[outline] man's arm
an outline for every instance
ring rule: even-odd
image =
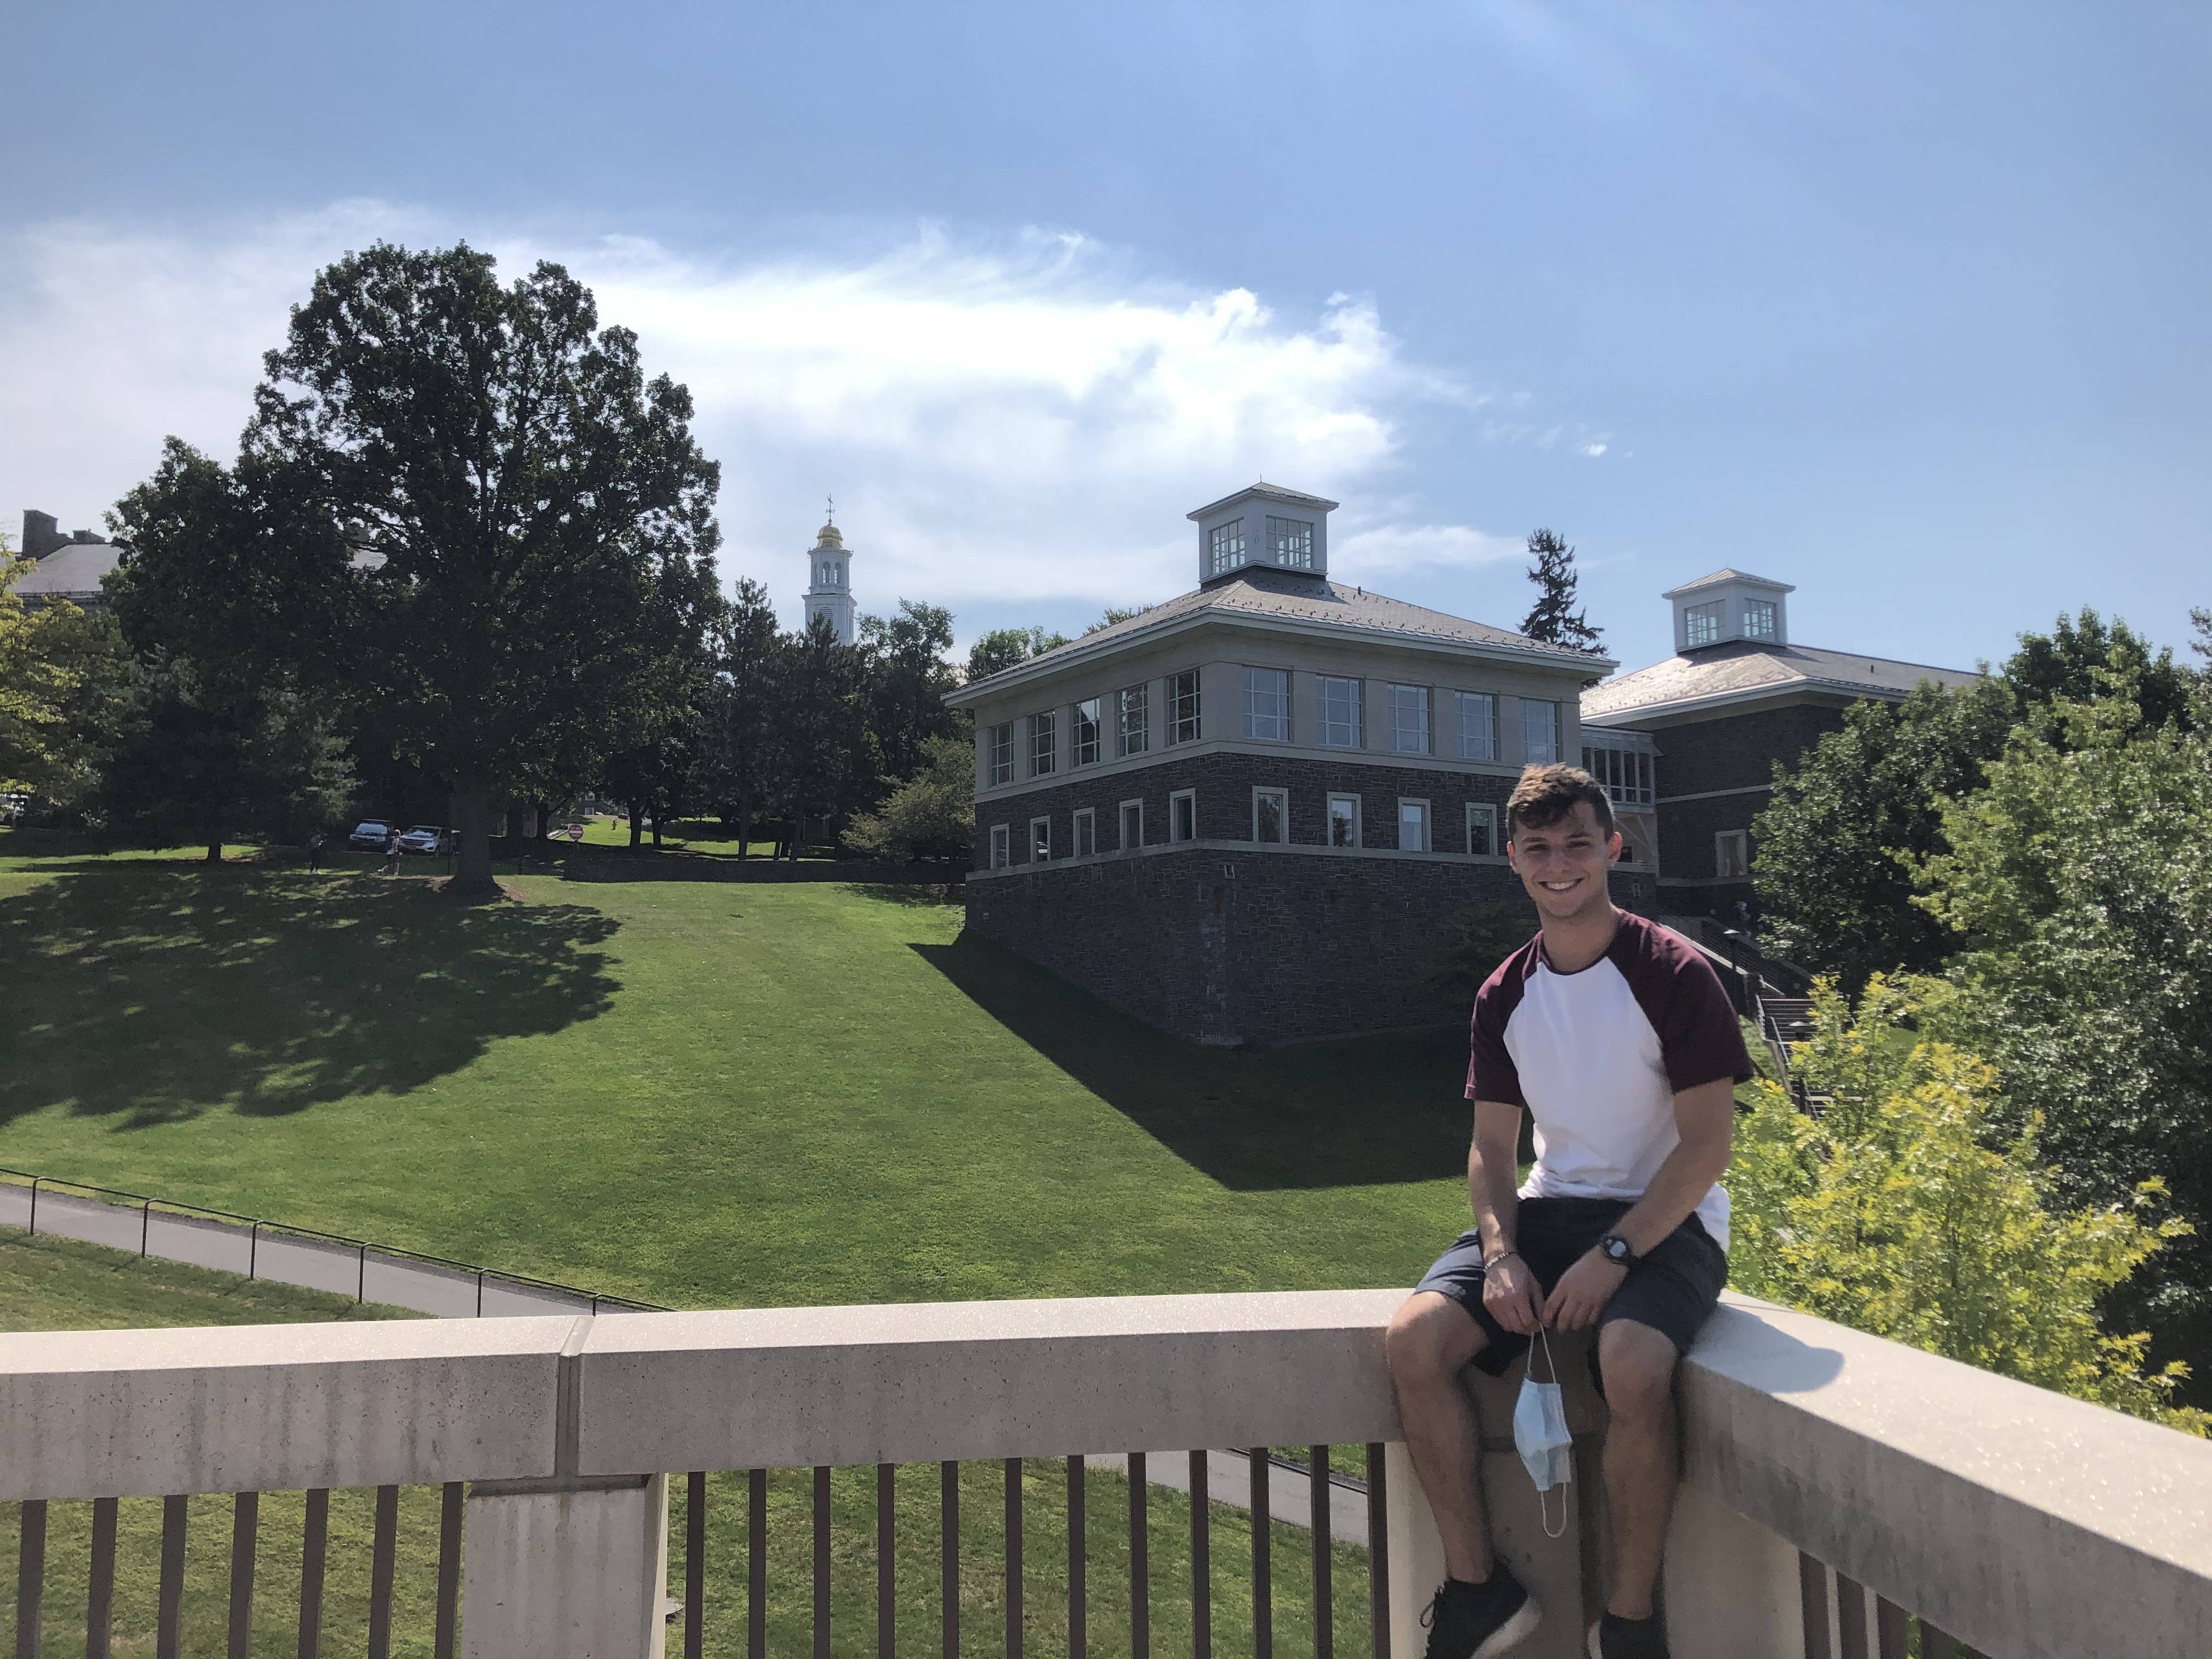
[[[1516,1249],[1518,1157],[1521,1107],[1478,1099],[1468,1169],[1470,1201],[1487,1267],[1484,1277],[1484,1304],[1490,1315],[1509,1331],[1533,1335],[1538,1323],[1540,1293],[1537,1282]]]
[[[1683,1224],[1726,1170],[1731,1156],[1735,1113],[1733,1079],[1723,1077],[1673,1096],[1679,1139],[1640,1200],[1613,1229],[1640,1258]],[[1628,1271],[1593,1249],[1563,1273],[1543,1310],[1545,1322],[1561,1329],[1584,1328],[1594,1322]]]

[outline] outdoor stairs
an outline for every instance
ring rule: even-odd
[[[1811,999],[1761,995],[1757,1001],[1759,1029],[1772,1058],[1776,1073],[1801,1109],[1818,1117],[1827,1103],[1827,1097],[1810,1095],[1802,1080],[1793,1075],[1790,1057],[1792,1045],[1811,1040],[1815,1030]]]

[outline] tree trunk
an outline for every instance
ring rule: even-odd
[[[453,802],[457,848],[456,869],[445,890],[454,896],[469,898],[495,896],[500,890],[493,873],[490,840],[495,815],[484,788],[459,786],[453,792]]]
[[[737,815],[737,839],[738,849],[738,857],[741,860],[747,856],[750,820],[748,797],[741,792],[738,799]]]
[[[518,804],[509,804],[506,810],[505,836],[512,847],[518,852],[524,835],[523,808]]]
[[[662,847],[662,805],[658,802],[654,802],[652,817],[652,837],[653,848],[657,850]]]
[[[637,849],[641,845],[643,810],[642,803],[635,799],[628,802],[629,834],[629,845],[633,850]]]
[[[552,818],[550,805],[543,802],[536,804],[538,820],[536,840],[542,845],[550,846],[551,839]]]
[[[222,841],[219,831],[210,831],[204,861],[210,864],[219,865],[222,860]]]

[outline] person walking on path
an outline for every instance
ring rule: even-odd
[[[1621,845],[1605,791],[1587,771],[1561,764],[1528,769],[1507,803],[1507,855],[1537,908],[1541,930],[1480,987],[1473,1010],[1467,1096],[1474,1113],[1468,1178],[1474,1224],[1438,1260],[1391,1322],[1386,1349],[1412,1460],[1441,1533],[1448,1577],[1431,1605],[1428,1659],[1494,1659],[1535,1630],[1542,1611],[1494,1553],[1479,1478],[1481,1437],[1461,1372],[1470,1363],[1500,1376],[1540,1331],[1596,1329],[1595,1364],[1610,1417],[1602,1462],[1614,1558],[1606,1609],[1586,1638],[1590,1659],[1666,1659],[1667,1644],[1653,1600],[1678,1474],[1678,1425],[1671,1386],[1679,1359],[1715,1306],[1726,1278],[1729,1203],[1720,1182],[1732,1152],[1734,1085],[1753,1073],[1735,1012],[1711,964],[1683,938],[1612,904],[1607,882]],[[1522,1112],[1534,1115],[1535,1163],[1516,1191],[1516,1150]]]
[[[319,830],[311,833],[307,842],[307,863],[309,873],[319,873],[320,855],[325,839],[323,832]]]
[[[388,829],[383,849],[385,861],[380,873],[394,877],[399,872],[402,848],[397,832]]]

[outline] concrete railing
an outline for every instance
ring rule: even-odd
[[[1369,1446],[1372,1622],[1376,1659],[1409,1659],[1422,1650],[1418,1615],[1442,1573],[1436,1537],[1403,1455],[1381,1340],[1401,1291],[1078,1300],[0,1336],[0,1498],[23,1501],[22,1590],[36,1625],[46,1500],[107,1502],[110,1577],[116,1498],[446,1485],[439,1647],[477,1655],[656,1655],[662,1650],[668,1471],[761,1470],[826,1467],[1066,1457],[1076,1495],[1084,1455],[1170,1449]],[[1685,1365],[1685,1481],[1664,1594],[1676,1652],[1735,1657],[1902,1655],[1912,1618],[1932,1659],[1948,1632],[1996,1659],[2097,1654],[2201,1655],[2212,1625],[2212,1445],[1808,1318],[1732,1297]],[[1508,1435],[1513,1379],[1477,1379],[1487,1482],[1502,1546],[1548,1610],[1529,1655],[1576,1655],[1601,1577],[1602,1525],[1586,1524],[1604,1419],[1580,1364],[1565,1363],[1577,1456],[1566,1536],[1547,1540]],[[252,1503],[240,1499],[246,1595],[251,1607]],[[1267,1558],[1255,1548],[1253,1618],[1267,1619]],[[389,1504],[379,1504],[379,1572],[390,1598]],[[1204,1562],[1206,1505],[1192,1504],[1193,1559]],[[1267,1460],[1257,1458],[1249,1501],[1265,1507]],[[1326,1547],[1316,1550],[1316,1600],[1327,1597]]]

